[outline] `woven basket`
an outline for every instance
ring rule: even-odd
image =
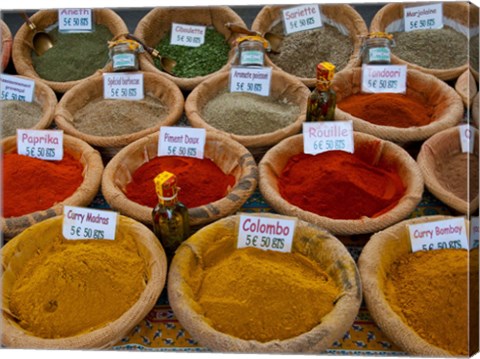
[[[203,109],[209,101],[216,97],[221,92],[228,88],[229,78],[229,72],[218,74],[203,82],[193,90],[187,98],[185,106],[185,112],[188,119],[193,127],[198,127],[205,128],[210,131],[215,131],[225,135],[240,143],[249,149],[258,160],[271,146],[276,144],[283,139],[300,132],[306,116],[307,100],[310,94],[310,90],[298,80],[281,71],[273,70],[271,84],[271,97],[280,99],[285,98],[290,102],[300,107],[300,112],[296,119],[289,125],[274,132],[250,136],[237,135],[232,133],[228,133],[213,127],[206,122],[202,117]]]
[[[407,96],[411,96],[425,102],[434,107],[433,120],[430,124],[419,127],[400,128],[391,126],[382,126],[374,124],[349,114],[341,110],[338,105],[344,98],[361,92],[361,85],[362,71],[360,67],[352,70],[345,71],[336,75],[333,81],[333,85],[337,93],[337,107],[335,111],[335,120],[342,121],[353,121],[354,130],[370,134],[383,139],[399,143],[405,143],[415,141],[421,141],[444,129],[457,125],[463,117],[464,109],[462,101],[459,95],[450,86],[434,77],[414,70],[407,70]]]
[[[200,226],[231,214],[238,210],[256,188],[258,175],[256,164],[251,155],[243,146],[232,140],[219,134],[207,132],[204,157],[210,159],[226,174],[234,175],[236,183],[225,197],[209,204],[189,209],[190,225],[193,227]],[[145,224],[152,225],[152,208],[140,204],[129,199],[125,194],[125,187],[131,181],[132,175],[140,166],[157,156],[158,140],[159,134],[155,133],[134,142],[123,149],[106,166],[102,180],[102,192],[109,205],[116,210]]]
[[[387,272],[392,263],[405,253],[411,252],[411,246],[406,225],[449,219],[449,216],[427,216],[404,221],[372,236],[364,248],[358,261],[363,287],[363,293],[367,307],[375,322],[388,337],[404,351],[411,355],[439,357],[448,357],[452,354],[425,341],[393,311],[384,294],[385,283],[387,278]]]
[[[371,158],[370,163],[394,169],[399,174],[406,189],[404,195],[393,209],[374,218],[364,217],[355,220],[333,219],[310,212],[291,204],[280,195],[278,188],[278,178],[291,157],[303,152],[303,135],[297,135],[284,140],[267,152],[259,165],[260,182],[259,187],[262,194],[266,200],[276,212],[295,217],[324,228],[335,235],[352,235],[372,233],[385,228],[409,216],[420,201],[422,197],[424,185],[422,176],[419,167],[404,149],[388,141],[383,141],[373,136],[361,133],[354,132],[355,151],[378,144],[378,149],[375,158]]]
[[[478,129],[479,126],[479,106],[480,96],[479,98],[480,91],[475,97],[472,102],[472,109],[471,111],[474,124]]]
[[[364,20],[350,5],[342,4],[320,4],[322,22],[335,27],[343,34],[350,36],[354,47],[353,52],[346,66],[342,71],[359,66],[361,62],[360,51],[362,43],[361,36],[367,36],[368,30]],[[291,5],[268,5],[263,7],[254,20],[252,26],[252,30],[257,31],[263,34],[270,31],[272,27],[282,20],[282,9],[291,7]],[[297,78],[310,88],[315,87],[316,82],[316,78]],[[281,70],[278,66],[273,63],[267,55],[266,58],[266,65],[271,66],[276,69]]]
[[[49,87],[43,82],[37,79],[33,79],[22,76],[17,77],[35,81],[35,85],[33,101],[42,107],[42,116],[38,120],[38,122],[31,129],[47,129],[51,124],[53,120],[54,116],[55,109],[57,104],[57,98],[53,90]]]
[[[475,78],[470,70],[466,70],[463,74],[459,76],[455,84],[455,89],[461,97],[465,107],[470,108],[473,102],[473,100],[478,91],[476,82]]]
[[[284,340],[274,340],[267,342],[240,339],[218,331],[209,325],[196,300],[196,287],[198,279],[216,253],[226,256],[236,250],[236,227],[239,221],[239,216],[230,216],[209,225],[192,236],[178,248],[169,270],[168,285],[169,301],[179,321],[200,344],[212,350],[222,352],[277,353],[321,352],[326,350],[350,328],[358,311],[361,301],[361,286],[355,262],[340,241],[322,229],[302,221],[297,221],[292,248],[292,252],[298,252],[319,263],[345,293],[336,303],[333,310],[323,318],[322,322],[306,333]],[[217,234],[220,229],[223,234],[220,238]],[[257,305],[268,305],[267,301]],[[191,276],[194,272],[199,275]]]
[[[179,120],[183,113],[184,99],[183,95],[179,88],[171,81],[157,74],[144,72],[144,93],[159,99],[163,105],[168,106],[168,115],[154,126],[138,132],[116,136],[100,136],[84,133],[75,128],[73,124],[76,112],[92,101],[103,98],[103,76],[98,75],[85,80],[80,83],[66,93],[62,98],[55,111],[55,121],[59,128],[63,129],[66,133],[83,140],[93,146],[98,147],[103,156],[109,159],[125,146],[154,132],[158,132],[161,126],[170,126],[174,124]],[[109,122],[115,119],[108,119]]]
[[[12,57],[16,70],[20,75],[24,75],[33,78],[37,78],[43,81],[57,93],[64,93],[80,82],[81,80],[61,82],[51,81],[40,78],[34,68],[31,57],[32,49],[32,39],[34,32],[24,23],[18,31],[15,36],[13,44]],[[114,37],[123,34],[128,33],[128,29],[122,18],[113,11],[109,9],[94,9],[92,14],[95,23],[107,26]],[[41,10],[29,18],[35,25],[37,29],[42,30],[49,26],[58,22],[58,10]],[[111,66],[109,62],[104,69],[109,69]],[[94,74],[86,78],[94,76]]]
[[[405,5],[401,3],[392,3],[385,6],[376,13],[370,24],[370,32],[389,32],[404,31],[404,26],[403,22]],[[451,26],[457,31],[462,33],[468,37],[469,35],[469,27],[474,28],[474,24],[469,24],[469,16],[470,10],[468,2],[451,2],[453,3],[443,2],[443,19],[445,24]],[[468,69],[468,63],[455,68],[445,69],[429,69],[403,60],[397,56],[392,51],[391,56],[391,62],[394,64],[406,64],[411,69],[415,69],[433,75],[442,80],[451,80],[455,79]],[[478,19],[476,25],[478,28]]]
[[[0,20],[0,30],[1,46],[0,51],[2,54],[2,58],[0,64],[0,72],[2,72],[7,66],[10,60],[11,55],[12,43],[12,35],[10,30],[6,23],[2,20]]]
[[[143,225],[127,217],[118,216],[117,232],[128,232],[132,234],[138,247],[138,254],[144,258],[148,273],[147,284],[136,303],[118,318],[103,327],[75,336],[55,339],[48,339],[36,337],[22,329],[8,314],[9,300],[4,300],[2,309],[3,313],[2,342],[8,348],[62,349],[97,349],[108,348],[112,346],[128,334],[133,327],[145,317],[155,304],[165,284],[167,268],[165,253],[154,234]],[[0,253],[3,260],[2,266],[4,270],[2,280],[4,284],[4,298],[8,298],[8,293],[12,284],[5,280],[11,277],[15,277],[25,264],[40,251],[50,245],[55,239],[45,234],[49,229],[58,232],[58,237],[62,237],[61,232],[62,228],[63,216],[58,216],[31,227],[20,235],[16,237],[5,246]]]
[[[230,66],[229,64],[235,53],[233,48],[235,40],[239,35],[232,32],[224,26],[227,23],[234,23],[241,26],[246,27],[244,21],[230,8],[226,6],[214,6],[216,7],[174,8],[155,8],[140,20],[135,30],[135,35],[142,40],[150,47],[155,48],[161,40],[171,29],[172,22],[178,23],[209,26],[213,26],[217,31],[223,35],[232,48],[229,54],[229,59],[226,65],[218,71],[205,76],[199,76],[191,78],[182,78],[174,76],[160,70],[154,65],[152,57],[147,53],[140,54],[140,68],[144,71],[148,71],[160,74],[175,82],[181,89],[187,91],[191,90],[201,82],[218,72],[224,71]]]
[[[462,152],[460,140],[459,128],[455,127],[440,132],[428,139],[422,146],[418,156],[417,161],[423,175],[426,187],[433,195],[445,204],[457,211],[463,214],[473,214],[478,208],[478,195],[471,199],[470,203],[459,197],[442,186],[437,177],[436,173],[436,169],[439,163],[450,161],[451,156]],[[474,154],[470,154],[476,157],[478,162],[479,149],[478,138],[478,130],[475,129],[474,142]],[[465,170],[465,187],[467,187],[468,169],[466,166]],[[478,187],[478,183],[473,183],[470,185]],[[451,181],[456,181],[453,177]]]
[[[96,195],[100,186],[103,167],[99,153],[83,141],[64,134],[64,152],[67,152],[80,161],[84,168],[83,175],[84,179],[82,183],[72,195],[61,202],[56,204],[50,208],[45,210],[23,215],[24,216],[6,218],[0,217],[2,231],[5,239],[7,240],[17,235],[32,225],[54,216],[62,214],[64,205],[73,206],[85,206],[91,203],[91,202]],[[16,153],[16,135],[3,139],[2,144],[3,153]],[[53,182],[51,186],[56,185]]]

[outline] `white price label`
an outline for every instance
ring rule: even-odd
[[[39,130],[17,129],[17,153],[21,155],[47,160],[54,160],[58,161],[63,159],[63,130]]]
[[[270,217],[265,217],[258,215],[254,215],[240,214],[237,248],[253,247],[266,250],[271,250],[283,252],[291,252],[296,222],[296,218],[278,216]]]
[[[232,67],[230,71],[230,92],[243,92],[252,93],[263,96],[270,96],[272,69],[271,67],[255,68]]]
[[[59,32],[93,32],[92,9],[75,8],[73,9],[58,9],[58,18]]]
[[[285,9],[282,10],[284,26],[285,32],[287,35],[293,33],[317,28],[322,27],[322,23],[319,5],[317,4],[313,4],[311,5],[303,5]]]
[[[479,246],[479,217],[477,216],[472,216],[470,220],[470,249],[478,248]]]
[[[1,100],[15,100],[27,102],[32,102],[34,97],[35,81],[26,79],[15,76],[4,74],[0,74],[0,88]]]
[[[412,252],[424,250],[431,250],[455,248],[461,248],[468,249],[469,245],[468,236],[464,218],[462,217],[438,221],[424,223],[411,225],[408,226],[412,248]]]
[[[68,206],[64,206],[62,234],[66,239],[73,240],[86,240],[97,239],[114,240],[115,236],[118,216],[116,212],[86,208]]]
[[[407,65],[366,65],[365,63],[362,67],[362,78],[361,91],[367,93],[406,93]]]
[[[459,130],[460,139],[461,147],[463,153],[473,153],[474,151],[475,137],[475,130],[471,125],[465,124],[463,125],[458,126]]]
[[[160,130],[158,148],[158,156],[176,156],[193,157],[203,159],[206,140],[206,130],[202,128],[176,127],[161,126]]]
[[[197,26],[185,24],[172,23],[171,28],[171,33],[170,44],[191,47],[198,47],[205,43],[206,26]]]
[[[107,99],[140,100],[144,98],[144,78],[142,73],[104,73],[103,76],[104,98]]]
[[[443,26],[443,8],[442,3],[438,3],[434,4],[428,4],[420,6],[410,7],[404,7],[404,16],[405,32],[417,30],[432,29],[441,29]]]
[[[354,152],[353,128],[352,121],[326,121],[324,122],[303,122],[303,129],[304,153],[313,155],[329,151],[339,150],[351,153]]]

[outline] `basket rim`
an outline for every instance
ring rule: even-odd
[[[334,236],[318,226],[299,220],[297,222],[296,231],[304,229],[313,229],[327,241],[331,241],[330,246],[335,247],[339,252],[338,256],[345,260],[345,274],[352,285],[348,288],[344,287],[346,295],[340,298],[332,311],[324,317],[321,323],[304,333],[294,337],[283,340],[274,340],[266,342],[260,342],[256,340],[244,340],[216,330],[205,321],[204,316],[196,312],[190,304],[193,300],[189,291],[181,291],[185,284],[181,274],[189,266],[185,258],[187,251],[194,254],[197,259],[201,253],[193,249],[195,243],[209,244],[213,238],[198,238],[205,232],[217,227],[226,228],[238,222],[240,215],[236,214],[223,218],[201,229],[182,244],[173,259],[169,272],[167,287],[172,306],[179,320],[186,329],[214,350],[230,350],[240,352],[258,352],[271,353],[276,352],[323,351],[349,328],[358,311],[362,299],[361,290],[362,286],[359,275],[358,269],[353,259],[341,242]],[[264,217],[276,216],[272,214],[261,213]]]
[[[410,327],[403,322],[396,312],[394,312],[383,294],[378,281],[380,264],[380,255],[382,254],[383,246],[387,240],[393,240],[398,241],[402,239],[394,235],[406,225],[452,218],[452,216],[438,215],[430,216],[418,217],[402,221],[387,229],[373,235],[363,249],[358,261],[359,270],[363,285],[363,295],[368,308],[374,320],[384,333],[401,348],[410,354],[423,356],[446,357],[452,356],[452,354],[445,350],[435,346],[429,343],[422,338]],[[374,306],[372,304],[374,300],[378,300]],[[383,322],[382,318],[387,318],[387,322]],[[398,255],[403,254],[399,252]]]
[[[104,349],[113,345],[130,331],[151,310],[166,283],[167,263],[165,252],[153,233],[144,225],[130,218],[119,215],[118,227],[127,226],[142,234],[134,238],[135,242],[145,248],[153,258],[150,268],[151,274],[147,284],[137,301],[130,308],[114,321],[92,331],[65,338],[51,339],[40,338],[30,334],[14,324],[13,325],[3,312],[3,320],[2,341],[8,346],[20,348],[55,349]],[[62,220],[63,216],[59,215],[48,219],[41,223],[42,226],[51,226]],[[27,237],[22,233],[5,245],[9,246],[16,246]],[[35,231],[35,224],[30,231]],[[1,255],[4,249],[0,249],[0,257]]]
[[[359,219],[333,219],[313,213],[291,204],[280,195],[278,191],[268,178],[277,178],[270,167],[269,162],[275,162],[276,158],[281,157],[286,150],[294,148],[298,149],[298,153],[303,152],[303,147],[298,145],[303,144],[303,133],[285,139],[266,153],[259,165],[260,180],[259,185],[260,190],[265,199],[277,212],[296,217],[324,228],[335,235],[352,235],[374,233],[398,222],[409,215],[420,201],[424,190],[424,183],[422,174],[415,160],[402,148],[395,144],[364,133],[354,131],[354,140],[357,145],[374,141],[379,143],[379,153],[392,153],[398,162],[405,164],[406,172],[399,173],[403,181],[407,175],[412,179],[404,194],[395,207],[375,218],[363,217]]]
[[[282,79],[285,84],[293,85],[292,92],[301,92],[305,101],[296,104],[300,107],[300,112],[294,121],[287,126],[276,130],[273,132],[263,134],[247,136],[248,135],[238,135],[218,129],[214,127],[204,120],[201,113],[203,109],[198,108],[199,97],[204,94],[209,94],[215,96],[209,96],[207,100],[212,100],[218,93],[209,92],[209,86],[217,82],[223,84],[228,81],[230,75],[228,71],[216,74],[198,85],[189,95],[185,103],[185,114],[193,127],[204,128],[210,131],[219,133],[232,139],[247,147],[257,148],[260,147],[271,146],[277,143],[281,140],[299,132],[303,123],[306,119],[306,114],[307,108],[306,101],[310,94],[310,90],[299,80],[283,71],[272,69],[272,80],[274,76]]]
[[[219,211],[206,218],[200,215],[203,211],[213,207],[225,205],[227,212],[238,210],[253,192],[257,186],[258,176],[258,169],[253,157],[245,147],[229,138],[214,132],[206,131],[206,144],[210,140],[228,143],[230,148],[237,150],[242,154],[239,158],[239,165],[241,169],[240,177],[227,195],[218,200],[205,205],[188,209],[190,217],[190,226],[202,225],[218,219],[225,216],[226,213]],[[121,166],[124,158],[129,156],[131,152],[144,151],[146,145],[153,143],[158,143],[159,133],[153,133],[134,142],[121,149],[110,161],[105,168],[102,178],[102,192],[107,202],[113,208],[117,208],[120,212],[146,224],[151,224],[151,213],[153,209],[130,200],[115,182],[115,175],[117,171]],[[238,199],[235,204],[229,204],[230,200],[226,198],[231,194],[235,195]],[[124,208],[124,203],[128,204],[128,208]],[[249,182],[249,186],[246,186],[245,182]],[[143,164],[139,164],[137,168]]]

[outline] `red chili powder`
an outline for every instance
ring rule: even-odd
[[[400,177],[396,172],[374,166],[353,154],[342,151],[329,151],[314,156],[301,153],[292,157],[283,170],[278,180],[279,190],[282,197],[292,204],[304,210],[334,219],[358,219],[364,216],[373,218],[385,213],[396,205],[405,192],[404,186]]]
[[[377,125],[404,128],[425,126],[433,121],[433,107],[421,101],[414,97],[401,94],[388,93],[382,94],[366,94],[358,93],[347,97],[336,104],[342,110],[356,117]]]
[[[4,198],[3,216],[6,218],[19,216],[47,209],[71,196],[81,184],[83,181],[83,166],[79,160],[75,159],[72,155],[65,153],[63,159],[59,161],[46,161],[12,153],[8,153],[3,155],[3,180],[2,178]]]
[[[178,186],[180,190],[178,195],[179,201],[189,208],[198,207],[213,202],[222,198],[226,195],[228,188],[235,184],[235,177],[231,175],[226,175],[222,171],[214,162],[209,159],[200,159],[187,157],[173,156],[157,157],[144,164],[135,171],[132,177],[132,181],[126,186],[126,196],[133,201],[152,208],[158,203],[158,199],[153,181],[156,176],[163,171],[169,171],[177,176]]]

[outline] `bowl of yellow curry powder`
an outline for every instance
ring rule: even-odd
[[[470,273],[477,276],[472,282],[478,284],[478,248],[469,253],[466,249],[441,249],[412,252],[408,225],[451,219],[447,216],[428,216],[406,220],[372,236],[363,250],[358,262],[363,286],[363,293],[367,307],[377,325],[393,342],[410,355],[441,357],[452,356],[456,357],[467,356],[469,352],[469,268],[474,270]],[[472,314],[472,318],[478,317],[478,310]],[[476,257],[476,267],[471,259]]]
[[[338,239],[318,227],[299,220],[296,224],[291,252],[283,252],[250,247],[237,249],[237,236],[240,216],[236,215],[222,219],[203,228],[192,236],[178,248],[169,270],[168,285],[169,301],[179,321],[200,344],[214,351],[228,352],[282,353],[323,352],[346,332],[353,322],[361,302],[361,286],[355,262],[347,250]]]
[[[127,217],[118,216],[115,240],[66,240],[62,234],[63,216],[58,216],[30,227],[5,245],[1,250],[3,298],[2,306],[3,324],[1,341],[7,348],[92,349],[109,348],[127,334],[152,309],[164,286],[166,275],[166,259],[164,251],[153,233],[143,225]]]

